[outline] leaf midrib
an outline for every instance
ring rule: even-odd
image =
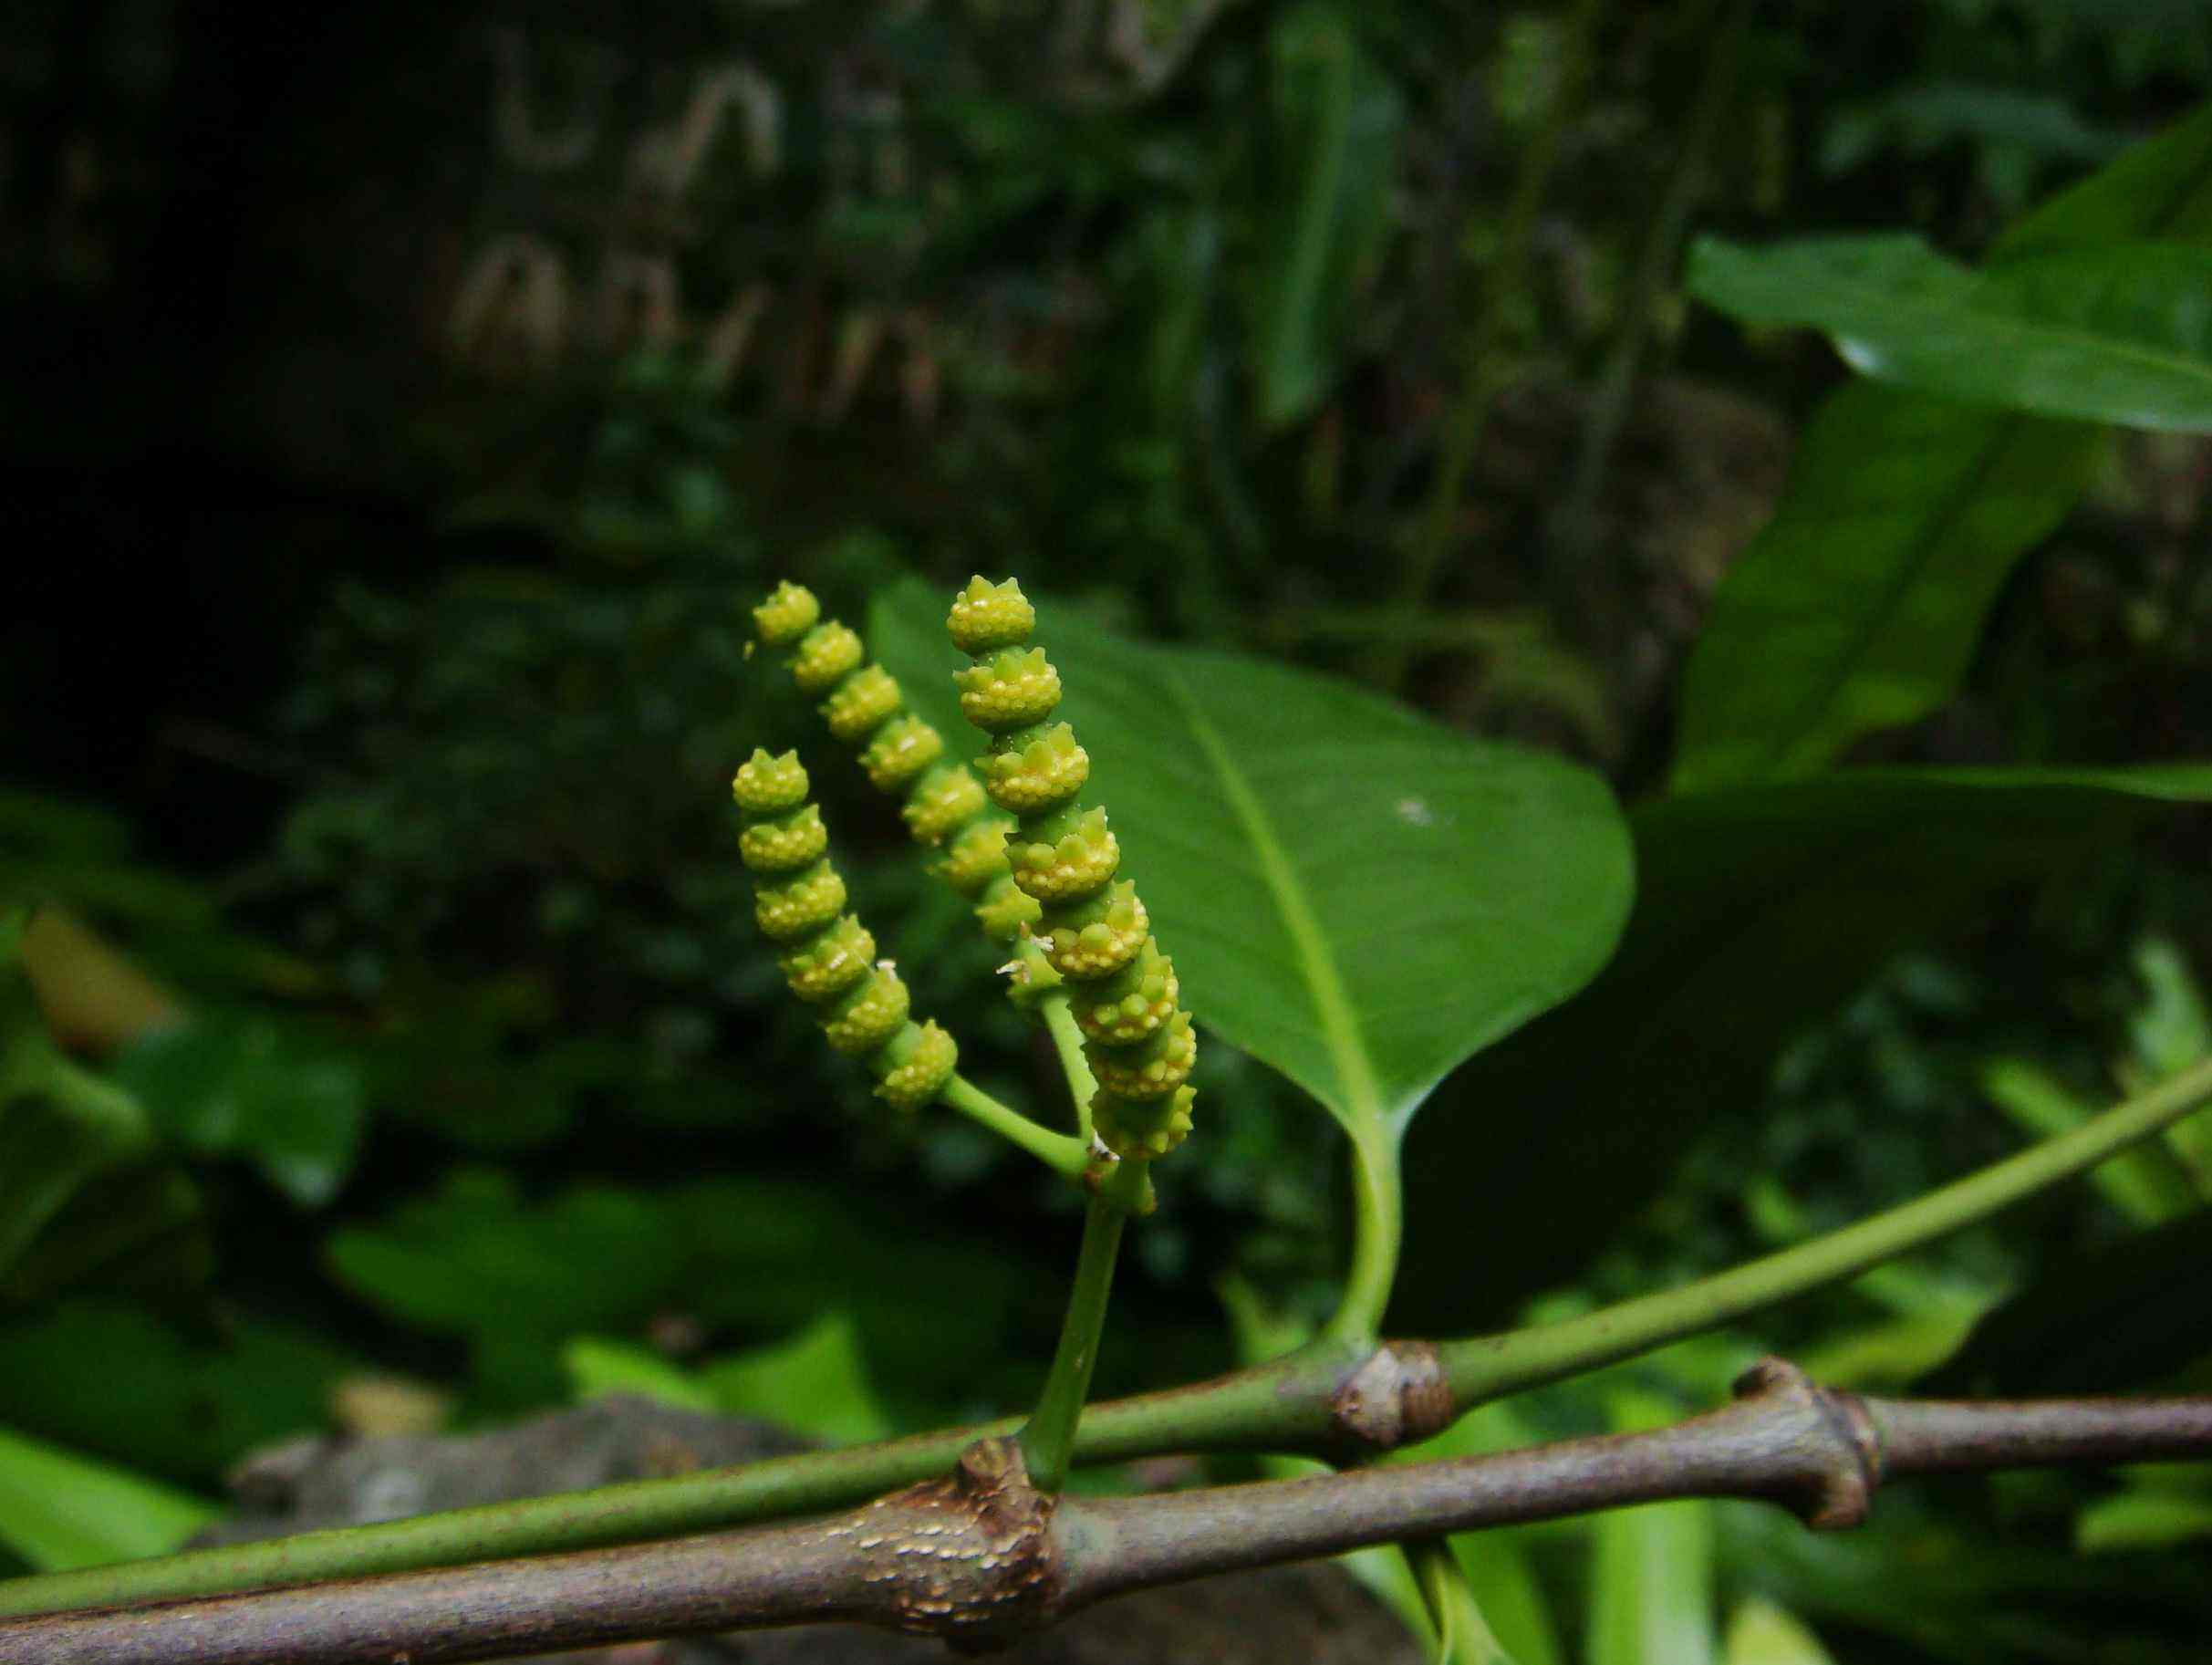
[[[1196,741],[1214,772],[1243,832],[1290,942],[1319,1020],[1323,1039],[1347,1103],[1332,1108],[1360,1130],[1378,1131],[1384,1120],[1382,1097],[1356,1015],[1327,942],[1263,805],[1220,735],[1179,676],[1168,672],[1165,678]]]

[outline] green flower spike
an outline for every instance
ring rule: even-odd
[[[946,762],[944,738],[929,723],[907,712],[897,680],[880,666],[867,662],[859,637],[838,621],[823,618],[819,602],[808,589],[786,581],[753,611],[760,643],[789,652],[792,675],[803,692],[822,696],[821,713],[838,741],[860,749],[863,765],[877,788],[903,797],[901,815],[916,841],[949,848],[935,870],[974,902],[979,919],[994,941],[1012,943],[1040,917],[1038,903],[1015,884],[1007,868],[1006,841],[1013,817],[993,807],[983,784],[963,765]],[[1034,614],[1016,588],[984,586],[972,596],[973,640],[984,646],[1011,645],[1027,637]],[[1060,770],[1088,767],[1051,754]]]
[[[755,875],[756,917],[763,931],[784,947],[779,964],[794,994],[819,1010],[821,1027],[835,1048],[861,1059],[878,1081],[878,1095],[898,1109],[912,1110],[934,1099],[953,1077],[958,1049],[940,1027],[909,1021],[909,992],[888,963],[875,962],[876,942],[853,915],[844,912],[846,887],[826,854],[826,838],[816,806],[806,800],[809,782],[794,753],[776,757],[758,749],[736,775],[732,790],[743,820],[739,849],[745,867]],[[781,591],[763,609],[811,641],[823,627],[811,625],[812,611]]]
[[[1003,844],[1011,885],[1039,910],[1027,929],[1065,985],[1071,1013],[1084,1035],[1084,1055],[1099,1085],[1090,1105],[1097,1138],[1124,1160],[1147,1160],[1173,1150],[1189,1132],[1194,1092],[1185,1084],[1196,1057],[1196,1038],[1171,962],[1150,939],[1148,917],[1131,883],[1116,879],[1121,852],[1103,809],[1078,805],[1091,763],[1067,723],[1046,722],[1061,699],[1061,677],[1041,649],[1027,646],[1035,613],[1013,579],[994,585],[978,576],[955,597],[947,627],[955,644],[979,662],[954,676],[964,713],[992,736],[991,753],[976,765],[992,802],[1020,817]],[[940,866],[957,884],[986,870],[982,838],[964,834]],[[994,904],[987,890],[983,913]]]

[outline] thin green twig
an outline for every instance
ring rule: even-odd
[[[1090,1162],[1091,1153],[1087,1139],[1052,1131],[989,1095],[956,1073],[938,1095],[942,1102],[1027,1151],[1065,1177],[1080,1181]]]

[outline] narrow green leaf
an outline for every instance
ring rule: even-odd
[[[1860,734],[1921,718],[1950,696],[1968,663],[1985,612],[2017,560],[2055,527],[2085,486],[2100,439],[2093,426],[2009,412],[1858,382],[1834,394],[1806,431],[1777,514],[1729,573],[1686,670],[1674,786],[1688,792],[1818,769]],[[1988,268],[2095,252],[2102,245],[2150,239],[2200,247],[2212,242],[2212,104],[2027,217],[1994,251]]]
[[[1713,1631],[1714,1587],[1712,1505],[1699,1499],[1611,1511],[1594,1524],[1594,1560],[1587,1649],[1588,1665],[1710,1665],[1716,1656]],[[1611,1420],[1616,1432],[1651,1427],[1675,1420],[1679,1412],[1672,1403],[1625,1389],[1614,1396]]]
[[[1691,249],[1687,283],[1693,295],[1745,323],[1813,327],[1825,332],[1854,370],[1892,386],[1999,409],[2157,430],[2200,432],[2212,429],[2212,250],[2182,243],[2136,242],[2019,256],[1979,275],[1938,255],[1916,235],[1812,237],[1756,250],[1706,237]]]
[[[1126,643],[1048,605],[1036,635],[1063,671],[1064,715],[1093,758],[1088,799],[1106,807],[1136,882],[1200,1025],[1291,1077],[1359,1137],[1397,1136],[1438,1080],[1464,1059],[1574,992],[1604,963],[1625,913],[1631,880],[1625,830],[1603,781],[1559,758],[1462,736],[1353,686],[1253,658]],[[970,734],[949,699],[948,675],[961,661],[944,641],[942,596],[916,585],[882,598],[872,616],[872,646],[920,707],[952,735]]]
[[[1418,1547],[1408,1555],[1435,1633],[1431,1657],[1436,1665],[1518,1665],[1493,1631],[1463,1563],[1448,1545],[1432,1542]]]
[[[1473,1062],[1446,1090],[1468,1113],[1423,1117],[1406,1149],[1408,1242],[1393,1325],[1409,1333],[1449,1333],[1504,1319],[1529,1296],[1574,1275],[1621,1220],[1656,1193],[1689,1142],[1722,1117],[1752,1115],[1762,1101],[1778,1051],[1800,1029],[1829,1015],[1897,951],[1962,927],[2006,889],[2058,872],[2120,837],[2159,805],[2212,800],[2212,767],[2106,771],[1867,770],[1656,801],[1634,814],[1639,898],[1617,954],[1589,989]]]
[[[1272,188],[1267,194],[1276,210],[1261,222],[1256,319],[1261,424],[1272,430],[1297,421],[1321,401],[1334,378],[1338,341],[1377,238],[1386,224],[1403,109],[1395,84],[1367,55],[1344,9],[1317,0],[1293,9],[1275,25],[1269,44]]]
[[[171,1553],[219,1515],[217,1506],[147,1477],[0,1428],[0,1541],[40,1571],[56,1571]]]

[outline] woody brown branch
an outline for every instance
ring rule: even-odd
[[[1821,1388],[1791,1365],[1771,1358],[1745,1374],[1731,1405],[1664,1430],[1562,1442],[1500,1454],[1148,1497],[1052,1499],[1032,1489],[1012,1441],[979,1441],[949,1475],[823,1521],[203,1600],[0,1622],[0,1657],[16,1665],[390,1665],[482,1660],[655,1637],[845,1619],[942,1637],[961,1648],[989,1647],[1127,1591],[1419,1536],[1547,1519],[1677,1497],[1742,1498],[1773,1501],[1823,1529],[1855,1525],[1888,1475],[2212,1456],[2212,1399],[2044,1400],[2016,1404],[1869,1400]]]

